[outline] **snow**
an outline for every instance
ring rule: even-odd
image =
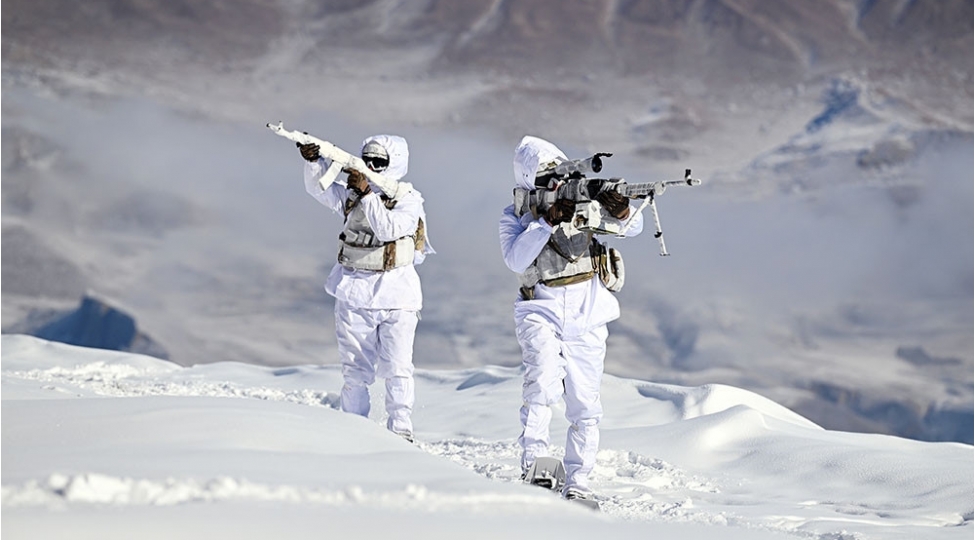
[[[336,410],[342,372],[334,365],[277,368],[230,362],[183,367],[147,356],[70,346],[21,335],[2,336],[2,508],[6,538],[219,538],[264,539],[304,535],[364,538],[560,538],[803,539],[832,540],[973,538],[973,446],[956,443],[927,443],[889,436],[827,431],[759,394],[726,385],[686,387],[606,376],[602,389],[606,413],[593,484],[604,510],[597,514],[518,481],[517,414],[522,379],[518,368],[487,366],[464,370],[418,370],[415,445],[384,430],[381,384],[373,386],[373,412],[368,420]],[[554,455],[560,455],[566,424],[558,410],[552,427]]]

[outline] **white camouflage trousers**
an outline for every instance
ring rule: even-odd
[[[588,476],[594,467],[599,441],[598,424],[602,416],[600,393],[608,333],[604,324],[577,338],[560,338],[552,324],[539,315],[532,314],[517,323],[516,334],[522,349],[525,372],[523,388],[523,404],[520,414],[523,431],[518,440],[523,449],[521,463],[524,472],[536,458],[547,456],[550,439],[549,428],[552,416],[551,406],[561,398],[565,401],[566,418],[571,424],[567,433],[564,463],[566,470],[566,489],[572,487],[588,490]]]
[[[412,434],[413,428],[411,415],[414,404],[414,381],[413,350],[415,331],[418,321],[418,312],[406,310],[380,310],[351,308],[343,302],[336,300],[335,311],[336,333],[344,380],[341,396],[341,407],[343,411],[367,417],[370,411],[369,386],[374,383],[377,376],[385,380],[385,407],[388,415],[387,429],[400,434]]]

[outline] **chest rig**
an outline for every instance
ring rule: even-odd
[[[592,250],[593,244],[599,244],[593,237],[593,233],[580,230],[570,222],[557,225],[549,240],[529,268],[519,276],[523,298],[531,300],[534,296],[534,286],[539,283],[551,287],[565,286],[590,280],[597,272],[597,267],[594,261]],[[515,215],[519,218],[529,212],[536,220],[544,209],[539,209],[536,191],[518,188],[514,189]]]
[[[519,276],[521,285],[520,291],[523,299],[531,301],[534,297],[534,286],[539,283],[551,287],[566,286],[587,281],[597,274],[608,291],[617,292],[623,287],[625,272],[622,257],[619,251],[614,248],[609,248],[596,239],[593,232],[581,230],[571,220],[557,226],[546,244],[530,267]],[[520,188],[514,188],[514,208],[516,216],[520,218],[529,212],[536,220],[545,209],[540,207],[537,191]]]
[[[387,242],[379,240],[369,224],[365,211],[360,203],[361,197],[350,190],[350,195],[344,205],[345,225],[339,236],[338,262],[346,267],[360,270],[385,271],[412,264],[414,260],[414,251],[422,251],[425,244],[425,228],[422,218],[418,220],[417,226],[412,234]],[[385,207],[391,211],[395,206],[398,200],[380,195]]]

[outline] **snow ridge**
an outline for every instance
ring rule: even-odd
[[[346,504],[365,500],[366,495],[353,486],[343,491],[326,491],[254,483],[242,478],[216,478],[205,482],[171,479],[161,482],[144,479],[120,478],[97,473],[86,473],[72,476],[56,474],[43,481],[31,481],[22,486],[4,487],[3,504],[18,505],[23,504],[88,503],[166,505],[232,499],[274,500],[328,504]],[[302,405],[338,409],[339,394],[305,389],[287,390],[262,386],[247,386],[228,381],[207,381],[194,370],[210,370],[212,366],[200,366],[161,373],[156,365],[144,366],[94,362],[77,366],[4,372],[5,376],[42,382],[49,391],[65,385],[86,390],[99,395],[118,397],[160,396],[237,398],[288,402]],[[600,501],[604,515],[630,520],[660,519],[711,523],[728,519],[694,509],[686,495],[688,491],[718,493],[719,489],[708,480],[690,477],[684,471],[660,460],[625,451],[600,450],[593,476],[594,485],[600,486]],[[418,443],[419,447],[427,453],[450,460],[486,478],[506,483],[520,482],[519,447],[514,440],[494,441],[466,438]],[[456,386],[458,391],[485,383],[496,384],[508,378],[481,369]],[[302,368],[278,370],[253,366],[236,368],[281,376],[298,374]],[[407,498],[403,494],[370,495],[370,502],[396,500],[398,504]],[[705,388],[694,400],[695,410],[713,391]],[[552,456],[564,456],[563,446],[551,445]],[[434,501],[436,495],[426,494],[424,504],[447,504]]]
[[[78,348],[20,336],[4,336],[3,372],[8,481],[2,486],[2,505],[17,525],[31,526],[24,516],[63,512],[61,516],[103,515],[101,508],[190,507],[193,514],[223,515],[254,503],[292,513],[337,516],[412,515],[425,520],[435,511],[495,525],[504,516],[525,517],[524,507],[533,507],[530,518],[551,528],[551,516],[571,517],[620,538],[678,531],[684,538],[845,540],[939,538],[970,538],[973,512],[971,502],[971,446],[827,431],[762,397],[734,387],[711,385],[691,389],[607,376],[603,400],[617,412],[607,420],[591,483],[603,510],[596,515],[545,490],[521,485],[516,417],[505,403],[517,403],[522,388],[517,369],[492,367],[453,372],[420,372],[417,378],[424,400],[417,409],[418,444],[411,445],[383,429],[381,389],[374,392],[373,414],[369,419],[323,410],[337,408],[338,395],[313,389],[341,387],[339,367],[299,366],[277,369],[230,362],[184,367],[143,356]],[[553,437],[567,428],[562,418],[553,424]],[[156,396],[193,397],[189,400],[139,399]],[[561,458],[565,449],[555,443],[551,455]],[[561,530],[582,531],[564,523]]]
[[[265,387],[247,387],[229,381],[215,382],[200,380],[186,380],[168,381],[151,377],[141,378],[151,374],[147,370],[125,365],[110,365],[103,362],[96,362],[72,368],[57,367],[44,370],[10,371],[6,373],[13,377],[49,383],[45,388],[54,389],[53,384],[65,384],[89,390],[101,395],[120,397],[149,396],[214,397],[245,398],[289,402],[303,405],[328,407],[334,409],[339,409],[339,393],[305,389],[287,390]]]
[[[36,506],[57,507],[69,503],[105,504],[119,506],[167,506],[191,503],[204,503],[233,500],[268,501],[317,504],[334,506],[349,505],[361,505],[411,509],[442,510],[454,507],[472,507],[485,504],[551,504],[559,501],[547,501],[544,497],[488,494],[450,495],[433,492],[421,485],[409,484],[400,491],[368,491],[357,485],[350,485],[341,490],[313,489],[288,485],[271,485],[230,477],[217,477],[206,481],[170,478],[162,481],[118,477],[99,473],[68,475],[56,473],[41,481],[32,480],[18,486],[2,486],[2,506]]]

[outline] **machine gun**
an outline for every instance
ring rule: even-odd
[[[667,187],[680,185],[695,186],[702,184],[700,179],[691,178],[691,169],[685,169],[684,179],[631,184],[621,178],[599,179],[589,179],[584,176],[590,172],[598,173],[602,168],[602,158],[613,154],[599,153],[585,160],[565,161],[545,167],[536,177],[536,190],[525,190],[520,188],[515,190],[515,206],[525,208],[535,208],[539,211],[545,211],[560,198],[577,202],[573,222],[578,228],[598,234],[624,235],[631,225],[634,217],[649,205],[655,226],[655,236],[659,243],[661,256],[668,256],[656,204],[656,198],[664,193]],[[625,223],[604,220],[597,198],[599,194],[606,191],[614,191],[630,199],[643,199],[643,203]]]
[[[328,142],[310,135],[306,132],[290,131],[285,130],[282,122],[275,124],[269,123],[265,126],[275,134],[300,144],[317,144],[319,148],[319,154],[332,162],[324,174],[319,180],[319,184],[322,189],[327,189],[344,169],[354,169],[364,174],[370,182],[377,186],[390,198],[396,198],[397,194],[401,194],[413,188],[410,184],[389,179],[377,172],[371,170],[360,157],[351,154]]]

